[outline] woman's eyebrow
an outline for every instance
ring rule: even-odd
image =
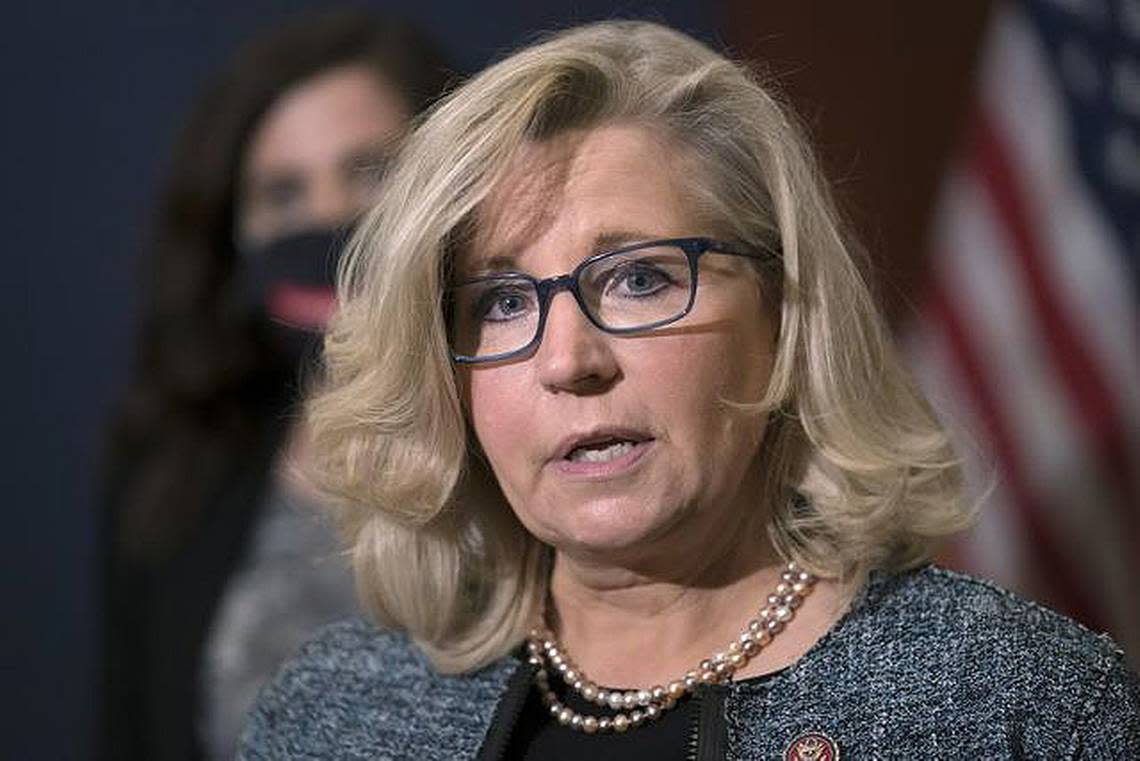
[[[293,193],[303,190],[306,184],[306,180],[303,172],[289,168],[279,168],[260,172],[249,177],[244,184],[243,192],[247,198],[257,201],[268,200],[283,193]]]
[[[518,252],[510,251],[479,258],[461,272],[464,277],[471,277],[500,272],[519,272]],[[637,230],[608,230],[599,233],[593,238],[591,254],[604,253],[629,244],[650,240],[658,236]]]
[[[346,152],[339,157],[337,164],[338,168],[342,175],[349,176],[364,171],[376,171],[384,169],[390,157],[381,144],[360,146]]]
[[[460,275],[466,278],[505,272],[518,272],[517,254],[511,253],[505,253],[492,255],[487,257],[479,258],[468,266],[461,269]]]
[[[604,231],[595,236],[593,246],[593,253],[604,253],[629,244],[651,240],[657,236],[638,230],[614,230],[610,231]]]

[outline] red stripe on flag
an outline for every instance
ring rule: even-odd
[[[1102,628],[1103,614],[1083,589],[1084,585],[1076,578],[1069,560],[1058,547],[1030,486],[1019,448],[1002,413],[1000,404],[991,391],[992,383],[987,374],[982,357],[971,341],[969,333],[943,283],[935,276],[930,289],[929,304],[934,321],[942,330],[965,387],[972,400],[1000,462],[1016,517],[1022,525],[1028,539],[1027,548],[1033,563],[1035,576],[1060,595],[1053,602],[1091,628]]]
[[[1089,444],[1124,498],[1120,517],[1134,546],[1140,548],[1140,518],[1126,506],[1140,504],[1129,464],[1128,443],[1106,374],[1086,345],[1078,328],[1063,310],[1063,300],[1058,297],[1041,244],[1031,223],[1027,203],[1015,178],[1019,176],[1003,137],[981,108],[973,125],[972,156],[975,168],[1012,242],[1012,251],[1026,284],[1025,290],[1054,365],[1079,411],[1079,424],[1087,432]],[[1140,561],[1134,561],[1139,571]]]

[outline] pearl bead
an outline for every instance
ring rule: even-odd
[[[687,672],[682,678],[646,689],[623,691],[605,690],[587,679],[548,628],[536,627],[531,629],[526,645],[529,663],[535,667],[534,682],[551,714],[561,724],[589,734],[608,731],[622,732],[657,718],[664,712],[674,707],[679,699],[701,684],[722,684],[727,682],[781,632],[810,593],[816,578],[791,562],[781,574],[781,580],[767,597],[767,602],[749,622],[736,639],[729,642],[726,648],[701,661],[698,668]],[[561,702],[550,686],[550,672],[558,672],[563,683],[586,700],[618,712],[612,717],[596,717],[580,714]]]

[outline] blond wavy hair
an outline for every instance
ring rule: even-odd
[[[462,407],[448,345],[442,299],[454,255],[473,235],[477,211],[522,145],[605,124],[640,124],[661,132],[696,162],[697,201],[701,214],[736,242],[780,250],[783,274],[770,277],[777,295],[778,338],[769,386],[754,410],[767,417],[763,462],[766,486],[757,507],[770,513],[769,537],[781,553],[819,574],[851,580],[875,568],[900,569],[927,560],[935,540],[966,525],[959,468],[946,435],[902,366],[841,229],[839,217],[800,127],[755,74],[684,35],[651,22],[605,22],[562,32],[511,56],[474,77],[438,104],[403,147],[376,207],[362,224],[341,267],[340,308],[325,343],[325,371],[306,407],[314,457],[313,477],[328,495],[351,556],[361,599],[380,624],[407,630],[442,672],[463,672],[486,664],[515,648],[539,613],[547,590],[552,552],[522,529],[479,456]]]

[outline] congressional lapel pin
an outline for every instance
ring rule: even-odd
[[[840,756],[838,744],[828,736],[818,731],[811,731],[800,735],[789,743],[784,754],[784,761],[839,761]]]

